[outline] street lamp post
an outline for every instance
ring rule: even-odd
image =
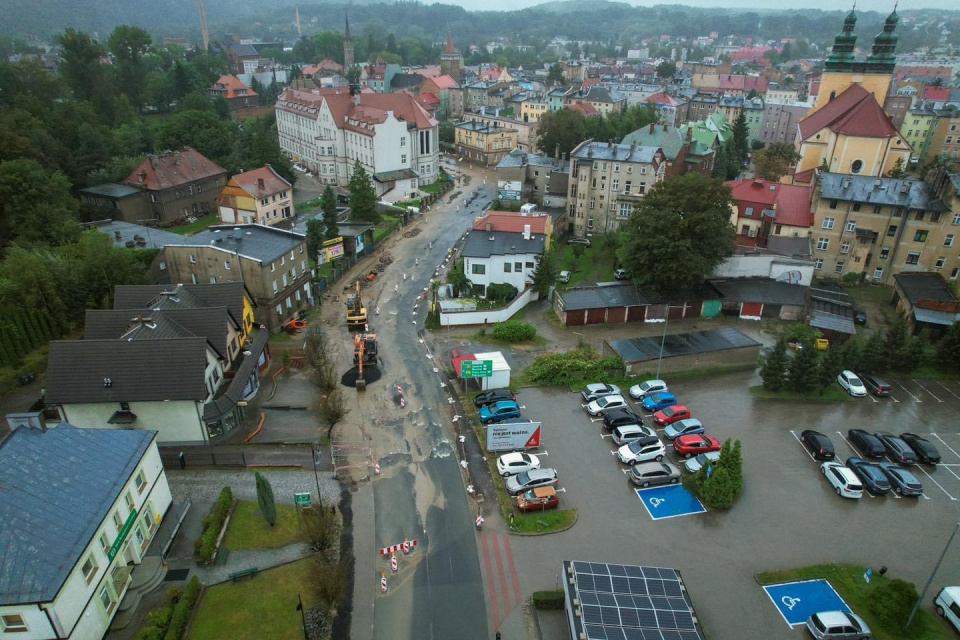
[[[318,505],[323,509],[323,504],[322,497],[320,489],[319,479],[317,467],[317,456],[315,444],[311,443],[311,451],[313,463],[313,468],[315,475],[316,485],[318,493]]]
[[[664,352],[665,338],[667,333],[667,329],[669,321],[669,313],[671,308],[684,308],[681,306],[676,306],[666,305],[666,313],[663,332],[661,342],[660,352],[659,354],[656,374],[655,378],[659,380],[663,353]]]
[[[960,527],[960,521],[955,526],[953,531],[948,539],[946,544],[925,585],[917,601],[910,614],[906,623],[905,628],[909,628],[916,615],[921,603],[923,602],[927,592],[957,532]]]

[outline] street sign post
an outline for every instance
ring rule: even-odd
[[[295,493],[295,505],[299,507],[309,507],[311,504],[311,493]]]
[[[493,362],[489,360],[463,360],[461,363],[461,378],[484,378],[491,377],[493,372]]]

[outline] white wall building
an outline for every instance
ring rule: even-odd
[[[466,276],[481,294],[485,294],[488,286],[494,284],[511,284],[521,293],[531,281],[537,261],[544,251],[546,237],[542,234],[535,234],[526,229],[522,233],[478,230],[471,231],[461,252]]]
[[[80,429],[66,423],[54,429],[42,428],[39,414],[13,414],[7,418],[13,431],[0,445],[0,516],[5,531],[0,541],[0,556],[7,559],[0,574],[0,635],[26,640],[70,639],[87,640],[103,637],[133,579],[131,574],[142,564],[172,499],[157,447],[155,431]]]
[[[408,191],[435,182],[439,176],[439,134],[438,123],[414,96],[405,93],[391,94],[363,93],[351,96],[345,87],[308,92],[288,89],[279,98],[276,108],[280,147],[289,156],[316,174],[321,183],[347,186],[357,160],[373,178],[379,195],[398,187]]]

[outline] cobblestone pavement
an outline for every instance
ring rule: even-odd
[[[262,570],[277,566],[312,555],[314,552],[304,543],[295,543],[276,549],[237,550],[230,551],[227,563],[223,565],[195,566],[191,567],[191,576],[196,575],[207,586],[228,580],[230,574],[246,569],[255,567]]]
[[[213,503],[224,486],[230,486],[236,499],[252,501],[256,501],[256,491],[254,477],[254,470],[189,470],[183,471],[167,470],[167,478],[175,501],[189,496],[195,503]],[[312,470],[308,471],[291,470],[287,471],[264,470],[260,472],[271,482],[277,504],[294,504],[294,493],[309,492],[315,499],[317,496],[317,481]],[[322,504],[328,505],[339,503],[340,488],[338,483],[330,472],[318,472]]]

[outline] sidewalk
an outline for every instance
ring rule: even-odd
[[[352,497],[353,521],[352,529],[353,539],[354,573],[353,605],[350,632],[350,640],[372,640],[374,633],[376,588],[379,588],[376,558],[373,554],[375,547],[375,525],[373,489],[371,482],[362,482]]]

